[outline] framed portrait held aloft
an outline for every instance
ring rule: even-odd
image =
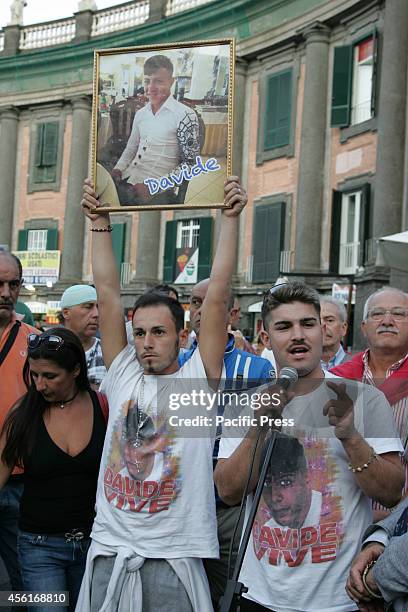
[[[137,210],[219,208],[224,206],[224,181],[232,172],[232,140],[235,44],[233,39],[222,39],[95,51],[93,95],[92,140],[92,175],[101,204],[109,211],[118,212]]]

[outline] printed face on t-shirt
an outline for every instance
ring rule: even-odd
[[[309,511],[311,500],[311,490],[308,481],[306,470],[301,470],[296,472],[284,473],[267,478],[265,482],[263,493],[263,497],[270,511],[273,518],[278,524],[286,527],[297,528],[301,527]]]
[[[155,458],[161,445],[161,440],[159,437],[155,437],[149,440],[144,440],[137,443],[131,441],[127,441],[123,451],[127,469],[131,477],[136,480],[144,480],[148,478],[152,472],[155,461]]]

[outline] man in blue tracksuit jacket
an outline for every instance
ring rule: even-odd
[[[270,362],[258,356],[236,348],[233,334],[229,334],[224,357],[225,377],[220,383],[223,390],[243,391],[246,389],[270,382],[275,378],[275,372]],[[239,512],[239,506],[230,507],[223,503],[219,498],[216,491],[218,535],[220,550],[220,559],[205,560],[204,564],[207,574],[215,610],[225,589],[227,579],[229,548],[232,535]],[[209,279],[205,279],[194,286],[191,293],[190,302],[190,325],[196,334],[196,339],[190,349],[179,356],[180,367],[191,357],[197,347],[200,327],[201,309],[209,284]],[[217,438],[214,446],[213,459],[214,469],[216,464],[221,433],[217,429]],[[233,551],[233,563],[234,563],[240,538],[240,531],[238,531]],[[229,313],[233,307],[234,299],[232,293],[228,309]],[[230,321],[226,320],[226,327]]]

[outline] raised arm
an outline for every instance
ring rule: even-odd
[[[238,177],[228,177],[224,187],[225,195],[224,202],[233,207],[223,209],[221,215],[221,228],[216,253],[211,271],[209,287],[203,303],[201,317],[199,346],[201,355],[207,376],[213,384],[217,384],[221,376],[224,355],[227,338],[227,317],[231,280],[235,265],[238,228],[238,217],[247,202],[247,196],[245,191],[240,185]]]
[[[91,220],[92,242],[92,267],[94,283],[97,291],[102,348],[105,365],[109,368],[113,360],[127,344],[124,315],[120,295],[120,281],[112,246],[109,214],[97,214],[98,204],[92,181],[87,179],[84,185],[82,205],[85,215]]]

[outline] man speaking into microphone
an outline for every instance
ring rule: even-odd
[[[371,521],[370,497],[389,507],[395,506],[400,497],[405,478],[398,454],[403,450],[392,420],[390,408],[384,396],[376,388],[356,383],[346,383],[321,369],[322,341],[319,295],[315,290],[299,282],[276,285],[265,294],[262,308],[264,344],[275,354],[278,372],[287,367],[296,371],[299,379],[284,390],[288,383],[280,380],[282,406],[269,408],[270,416],[282,420],[282,432],[299,443],[277,444],[271,458],[265,483],[239,579],[248,589],[241,601],[241,612],[271,610],[278,612],[347,612],[357,610],[356,604],[348,597],[345,588],[349,567],[358,549],[364,531]],[[246,507],[246,521],[249,514],[252,495],[257,483],[264,448],[270,429],[260,424],[261,416],[268,413],[267,408],[252,412],[258,423],[240,431],[224,428],[214,477],[221,498],[228,504],[239,503],[249,478],[249,498]],[[254,469],[248,478],[250,467],[255,448]]]

